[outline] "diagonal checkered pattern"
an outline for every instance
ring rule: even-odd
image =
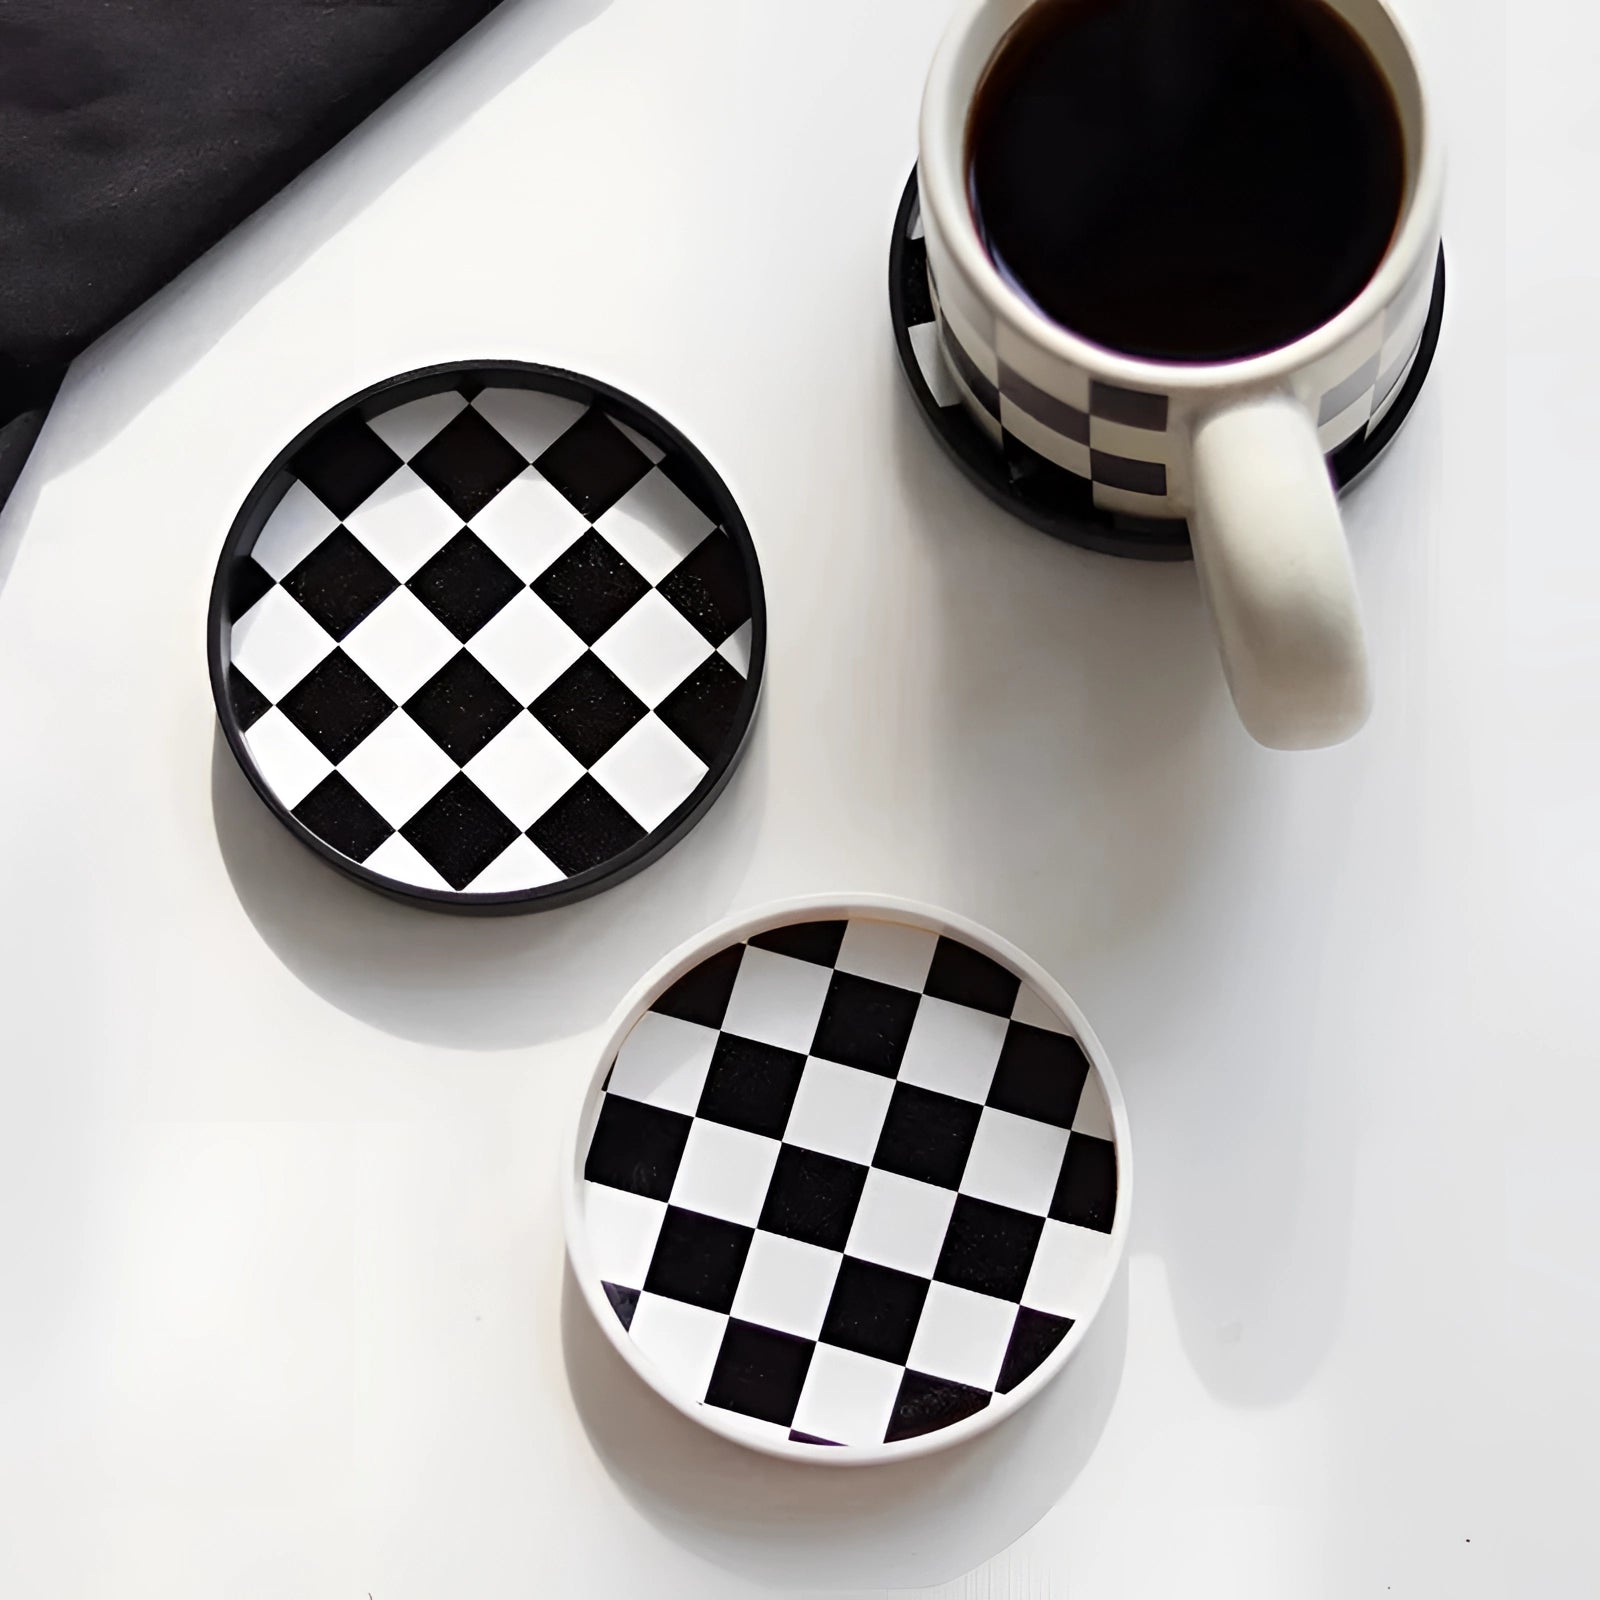
[[[938,408],[963,407],[1004,457],[1013,480],[1070,479],[1081,485],[1079,503],[1065,502],[1077,512],[1160,524],[1181,518],[1187,468],[1165,394],[1117,388],[1082,372],[1056,377],[1048,393],[1007,361],[999,339],[958,280],[942,296],[930,268],[919,206],[913,195],[905,212],[899,287],[911,349],[922,381]],[[1357,444],[1384,421],[1412,372],[1428,321],[1436,261],[1430,253],[1380,318],[1333,354],[1309,377],[1323,450],[1330,454]]]
[[[1111,1234],[1118,1204],[1117,1149],[1105,1086],[1075,1038],[1039,995],[990,957],[951,938],[895,922],[855,919],[793,924],[715,953],[659,997],[627,1037],[612,1065],[585,1151],[583,1204],[589,1261],[630,1338],[674,1392],[726,1414],[741,1432],[810,1445],[881,1445],[950,1427],[1024,1384],[1100,1301],[1115,1265]]]
[[[288,487],[233,572],[227,617],[228,697],[251,761],[273,796],[321,841],[384,880],[442,893],[473,895],[537,891],[602,867],[658,832],[709,783],[743,736],[752,641],[752,579],[746,556],[717,521],[698,471],[600,407],[533,388],[485,387],[466,381],[365,417],[348,411],[320,430],[292,459]]]

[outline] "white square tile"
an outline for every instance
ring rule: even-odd
[[[590,768],[590,772],[647,831],[654,829],[692,794],[706,774],[707,767],[652,713],[642,719]]]
[[[1068,1129],[992,1108],[984,1108],[961,1181],[960,1192],[1036,1215],[1048,1213],[1069,1139]]]
[[[648,457],[652,464],[657,464],[665,458],[665,451],[638,431],[612,416],[611,421],[624,435]]]
[[[924,995],[920,1001],[899,1074],[899,1080],[978,1103],[986,1099],[1008,1028],[1008,1019]]]
[[[383,842],[363,863],[367,869],[387,878],[412,886],[445,891],[453,888],[432,865],[400,834],[395,833]]]
[[[866,1445],[883,1443],[903,1378],[902,1367],[835,1346],[819,1344],[815,1349],[792,1425],[795,1430],[842,1445]]]
[[[874,1168],[869,1172],[847,1244],[848,1254],[920,1276],[931,1276],[938,1260],[956,1199],[956,1192]]]
[[[780,1147],[780,1141],[698,1118],[692,1125],[670,1196],[674,1206],[753,1226],[760,1216]]]
[[[306,485],[295,480],[266,521],[251,551],[253,559],[276,580],[281,581],[339,525],[339,519],[321,503]]]
[[[734,1317],[801,1337],[816,1338],[820,1333],[843,1255],[798,1240],[759,1231],[754,1236],[731,1311]]]
[[[461,530],[462,522],[408,466],[402,466],[364,503],[344,519],[346,528],[397,578],[404,582]]]
[[[584,1224],[591,1263],[602,1280],[638,1290],[644,1283],[667,1207],[664,1202],[587,1180],[584,1185]]]
[[[467,405],[465,399],[456,391],[447,391],[408,402],[368,419],[368,427],[407,462]]]
[[[689,500],[659,468],[646,476],[595,522],[599,533],[652,584],[659,583],[713,531],[715,524]]]
[[[525,706],[532,703],[583,654],[585,646],[573,630],[531,590],[520,591],[473,637],[466,648]]]
[[[724,1031],[800,1052],[809,1052],[831,977],[831,969],[750,946],[745,949],[723,1024]]]
[[[1072,1131],[1114,1141],[1114,1125],[1103,1082],[1097,1073],[1091,1070],[1084,1084],[1072,1123]]]
[[[864,1164],[871,1163],[894,1087],[894,1079],[814,1057],[807,1062],[784,1135],[785,1142]]]
[[[991,1391],[996,1384],[1015,1323],[1017,1307],[1010,1302],[940,1282],[931,1284],[907,1363],[912,1369]]]
[[[334,649],[335,641],[283,588],[274,586],[231,626],[230,660],[270,701],[282,698]]]
[[[835,966],[839,970],[897,986],[920,993],[929,971],[937,943],[937,934],[899,923],[857,917],[848,923]]]
[[[626,1037],[613,1066],[610,1089],[620,1095],[664,1109],[693,1115],[697,1110],[719,1031],[652,1011],[645,1014]]]
[[[718,653],[723,656],[740,676],[748,678],[750,674],[753,632],[753,622],[748,621],[743,624],[718,647]]]
[[[392,827],[399,829],[455,775],[458,769],[454,761],[403,711],[398,708],[340,764],[340,771]]]
[[[664,1383],[679,1395],[693,1402],[703,1401],[714,1368],[728,1319],[726,1315],[655,1294],[643,1293],[639,1298],[629,1331],[633,1342],[658,1370]]]
[[[506,387],[487,388],[475,397],[472,404],[528,461],[534,460],[579,419],[587,407],[584,403],[544,392]]]
[[[960,392],[951,375],[944,356],[936,322],[930,321],[910,328],[909,335],[917,365],[937,404],[942,407],[952,406],[960,403]]]
[[[567,875],[527,838],[519,835],[467,885],[467,893],[495,893],[524,891],[563,881]]]
[[[245,742],[255,764],[268,786],[284,805],[293,810],[333,769],[332,765],[281,712],[274,708],[257,720],[245,734]]]
[[[1000,414],[1005,431],[1042,456],[1078,476],[1090,478],[1092,470],[1091,450],[1087,444],[1058,432],[1025,411],[1007,395],[1001,395]]]
[[[1046,1221],[1021,1302],[1029,1307],[1077,1320],[1095,1307],[1108,1280],[1112,1263],[1111,1239],[1109,1234],[1052,1219]]]
[[[506,727],[465,764],[464,772],[520,830],[530,827],[585,774],[582,764],[527,712],[519,712]]]
[[[1031,985],[1024,981],[1020,986],[1011,1013],[1012,1019],[1046,1031],[1065,1033],[1070,1031],[1064,1022]]]
[[[651,590],[632,607],[593,645],[594,654],[649,706],[655,707],[713,653],[711,645],[661,593]]]
[[[345,652],[395,701],[403,704],[456,655],[462,646],[449,631],[408,589],[400,588],[388,595],[341,643]]]
[[[531,466],[508,484],[470,523],[477,536],[525,583],[534,581],[589,528],[586,518],[552,485]]]

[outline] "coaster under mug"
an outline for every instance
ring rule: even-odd
[[[827,1465],[872,1464],[929,1452],[971,1437],[1036,1396],[1072,1355],[1105,1298],[1127,1240],[1131,1176],[1126,1108],[1102,1049],[1077,1007],[1045,972],[1015,948],[970,921],[894,898],[812,897],[734,918],[685,945],[640,983],[614,1015],[577,1123],[567,1190],[567,1246],[574,1275],[602,1333],[646,1383],[687,1416],[724,1437],[780,1457]]]
[[[899,360],[918,406],[937,439],[973,483],[1000,506],[1048,535],[1102,553],[1142,560],[1192,560],[1187,523],[1181,519],[1140,519],[1097,507],[1089,481],[1063,469],[1009,434],[1001,451],[968,414],[944,369],[928,282],[916,173],[913,169],[896,213],[889,259],[890,312]],[[1415,356],[1390,395],[1375,403],[1367,425],[1328,457],[1329,470],[1341,492],[1367,471],[1391,443],[1413,408],[1430,371],[1442,324],[1446,281],[1444,253],[1440,247],[1425,327]]]
[[[682,433],[632,396],[578,373],[513,361],[468,361],[430,367],[383,381],[335,406],[291,441],[254,486],[226,537],[207,619],[209,664],[216,709],[231,750],[262,800],[302,843],[353,879],[396,898],[454,912],[501,913],[559,906],[609,887],[656,859],[698,822],[730,778],[755,714],[766,647],[761,572],[744,518],[720,476]]]

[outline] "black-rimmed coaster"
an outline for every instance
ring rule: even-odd
[[[433,366],[381,382],[333,408],[292,441],[256,484],[227,535],[211,597],[207,641],[214,700],[231,749],[262,799],[302,842],[349,876],[382,892],[442,909],[482,912],[533,910],[573,901],[616,883],[662,854],[699,820],[729,779],[753,719],[765,655],[765,612],[759,564],[744,519],[722,479],[680,431],[628,394],[572,372],[507,360]]]
[[[1049,535],[1103,553],[1143,560],[1186,560],[1192,557],[1187,525],[1183,519],[1139,519],[1095,507],[1089,482],[1024,448],[1000,451],[951,392],[942,401],[929,381],[924,363],[938,360],[915,169],[896,212],[889,266],[890,308],[897,348],[908,383],[933,432],[966,475],[997,504]],[[1441,245],[1427,320],[1408,376],[1384,413],[1328,457],[1335,484],[1342,491],[1375,462],[1405,422],[1427,377],[1439,337],[1445,297],[1445,260]]]

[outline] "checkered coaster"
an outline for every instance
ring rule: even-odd
[[[957,941],[894,922],[853,920],[795,924],[719,951],[664,993],[628,1035],[610,1071],[584,1159],[584,1223],[589,1259],[619,1320],[672,1393],[720,1410],[740,1432],[814,1445],[890,1443],[954,1425],[1023,1385],[1100,1300],[1112,1270],[1118,1163],[1105,1087],[1076,1040],[1042,998],[994,960]]]
[[[462,385],[365,418],[347,412],[319,432],[291,461],[292,482],[232,579],[228,695],[252,762],[272,793],[312,834],[380,878],[436,891],[474,894],[534,891],[601,867],[660,828],[703,787],[743,735],[752,632],[752,580],[743,553],[719,525],[697,470],[598,408],[535,389]]]

